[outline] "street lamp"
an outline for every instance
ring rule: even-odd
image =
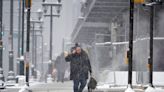
[[[56,3],[51,3],[53,2],[47,3],[49,2],[43,2],[43,4],[42,5],[45,12],[46,13],[49,6],[50,8],[50,14],[49,15],[45,14],[44,16],[46,17],[50,17],[50,44],[49,42],[50,46],[49,44],[50,48],[49,55],[49,59],[48,74],[48,78],[47,79],[51,81],[52,79],[51,72],[52,74],[52,54],[53,46],[52,48],[53,43],[52,45],[53,40],[52,42],[53,36],[53,17],[60,17],[59,13],[60,13],[61,8],[62,4],[61,5],[61,0],[57,0],[59,1]],[[56,9],[56,13],[54,16],[53,11],[53,7],[57,8]]]
[[[3,67],[3,33],[2,35],[3,31],[3,0],[0,0],[0,79],[1,83],[0,81],[0,87],[4,88],[4,80]]]
[[[20,6],[19,7],[21,8],[19,11],[20,14],[18,15],[21,16],[21,11],[22,9],[22,17],[23,18],[19,19],[19,24],[20,22],[22,27],[22,31],[19,33],[21,34],[17,33],[21,36],[18,37],[18,43],[19,45],[20,43],[20,47],[18,44],[18,51],[20,52],[20,55],[18,55],[18,59],[17,57],[18,63],[18,68],[19,66],[18,71],[18,73],[19,77],[24,76],[25,72],[24,74],[25,70],[24,72],[25,69],[24,68],[25,63],[24,62],[25,58],[24,60],[24,32],[25,28],[24,30],[25,24],[24,20],[25,22],[25,16],[27,15],[26,12],[27,14],[27,9],[25,9],[25,0],[22,0],[22,3],[21,1],[19,2]],[[19,28],[19,32],[20,30],[21,28]],[[21,21],[22,19],[22,23]]]
[[[15,79],[14,68],[14,52],[13,48],[14,50],[13,43],[13,9],[14,5],[13,7],[14,3],[12,0],[11,0],[10,5],[10,14],[11,12],[10,17],[10,30],[9,39],[11,44],[9,54],[9,70],[7,79],[7,83],[15,83]],[[10,85],[12,84],[7,84]]]
[[[59,6],[55,7],[56,9],[57,14],[60,14],[61,8],[61,4],[60,6],[61,0],[58,0],[58,2]]]
[[[37,61],[37,36],[39,35],[36,35],[36,32],[39,31],[35,29],[35,25],[38,24],[39,26],[39,30],[41,34],[40,36],[42,40],[41,45],[42,43],[42,48],[43,46],[43,42],[42,29],[43,23],[42,19],[43,15],[43,11],[40,9],[38,9],[36,13],[38,17],[38,20],[32,20],[31,18],[32,30],[32,68],[31,66],[32,71],[32,75],[36,80],[37,76],[35,69],[36,70],[37,63],[36,65]],[[43,49],[42,52],[43,54]],[[43,58],[42,61],[43,63]]]
[[[38,19],[41,20],[43,16],[43,13],[42,9],[38,9],[37,12]]]
[[[42,48],[41,46],[42,49],[41,54],[42,52],[41,56],[42,58],[41,57],[42,65],[41,67],[42,71],[42,78],[43,76],[44,71],[43,73],[44,70],[43,65],[43,33],[42,35],[43,31],[42,33],[43,29],[43,21],[41,20],[43,16],[43,10],[42,9],[38,9],[37,13],[38,17],[38,19],[42,22],[40,24],[40,28],[41,32],[40,30],[41,34],[41,38],[42,42],[41,41]]]
[[[49,6],[44,6],[43,9],[44,13],[47,13],[48,7]],[[45,0],[43,3],[47,3]]]

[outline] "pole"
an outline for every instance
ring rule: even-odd
[[[129,60],[128,73],[128,83],[131,87],[132,85],[132,73],[133,65],[132,67],[133,61],[133,25],[134,19],[133,21],[134,17],[134,0],[130,0],[130,11],[129,15],[130,13],[129,22],[129,55],[128,56]]]
[[[149,73],[150,78],[149,79],[150,86],[153,87],[153,39],[154,33],[153,35],[154,25],[154,6],[153,4],[150,8],[150,57],[149,62],[150,66]],[[154,0],[151,0],[152,3]]]
[[[35,28],[34,27],[35,27],[35,23],[33,23],[33,28],[32,35],[32,76],[34,76],[34,68],[35,56],[35,46],[34,48],[35,40],[35,33],[34,32]]]
[[[14,9],[13,4],[13,0],[11,0],[10,3],[10,31],[9,38],[11,42],[11,47],[9,53],[9,71],[13,71],[14,64],[13,59],[13,7]]]
[[[13,50],[13,10],[14,6],[13,8],[14,2],[15,1],[11,0],[10,3],[10,26],[9,39],[10,43],[9,41],[10,45],[9,56],[9,70],[8,74],[7,81],[14,81],[15,83],[14,69],[14,57],[13,53],[14,55]]]
[[[43,60],[44,60],[43,51],[44,51],[43,48],[44,48],[43,45],[44,45],[43,40],[43,34],[41,32],[42,44],[42,56],[41,54],[42,58],[42,64],[41,68],[42,72],[42,77],[43,79],[44,71]]]
[[[2,39],[3,25],[3,0],[0,0],[0,80],[4,81],[3,68],[3,43]]]
[[[49,63],[49,74],[51,74],[51,70],[52,70],[51,66],[52,60],[52,50],[53,50],[52,46],[53,32],[53,7],[51,5],[50,10],[50,45],[49,58],[50,62]]]
[[[3,19],[3,0],[0,0],[0,68],[4,67],[3,66],[3,44],[2,37],[3,27],[2,29],[3,25],[3,21],[2,23]]]
[[[21,42],[22,40],[21,45],[21,56],[24,57],[24,16],[25,4],[25,0],[22,0],[22,38]],[[21,60],[19,66],[20,64],[20,69],[19,67],[20,71],[20,73],[19,71],[20,75],[24,75],[24,59],[22,62]]]
[[[20,42],[21,36],[20,38],[21,34],[20,35],[21,31],[21,25],[20,27],[21,23],[21,1],[19,0],[19,9],[18,22],[18,49],[17,54],[18,52],[18,57],[20,57]]]
[[[34,38],[35,44],[34,43],[35,47],[35,54],[34,57],[35,55],[34,66],[34,70],[35,68],[34,73],[34,78],[37,78],[36,70],[37,68],[37,35],[35,30],[34,34],[35,32],[35,40]]]
[[[29,58],[30,44],[30,18],[31,12],[30,14],[31,10],[31,5],[30,4],[31,0],[28,0],[27,13],[27,35],[26,33],[27,37],[26,35],[27,39],[26,44],[27,42],[26,47],[26,81],[28,87],[29,85]]]
[[[51,11],[50,9],[51,13],[50,16],[51,14],[50,19],[50,50],[49,57],[50,55],[49,60],[52,60],[52,45],[53,33],[53,13],[52,15],[53,11],[53,7],[51,5]]]
[[[21,0],[18,0],[19,5],[19,9],[18,20],[18,44],[17,53],[17,57],[20,58],[21,54],[20,48],[21,46]],[[17,63],[17,74],[19,74],[19,70],[20,66],[19,68],[19,63]]]

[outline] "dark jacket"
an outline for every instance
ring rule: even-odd
[[[90,72],[91,73],[92,72],[89,58],[87,54],[83,51],[82,52],[80,55],[76,54],[71,54],[66,57],[66,61],[69,62],[70,62],[70,78],[71,80],[75,80],[81,78],[89,79],[88,78],[88,73]]]

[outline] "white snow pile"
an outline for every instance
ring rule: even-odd
[[[27,85],[26,85],[20,89],[19,92],[32,92],[32,89],[31,91]]]
[[[127,92],[136,92],[130,87],[129,87],[124,91]]]
[[[164,92],[164,90],[160,88],[155,88],[149,87],[144,91],[147,92]]]

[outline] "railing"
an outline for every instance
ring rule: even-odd
[[[81,7],[82,5],[81,10],[81,12],[83,17],[86,16],[90,6],[91,6],[91,5],[93,1],[94,0],[83,0],[83,2],[81,2]]]
[[[96,0],[83,0],[81,3],[81,7],[79,11],[80,11],[80,15],[78,17],[77,22],[75,22],[75,25],[73,26],[75,26],[73,31],[72,34],[72,40],[74,41],[83,24],[85,21],[85,20],[90,12],[92,8],[95,3]]]

